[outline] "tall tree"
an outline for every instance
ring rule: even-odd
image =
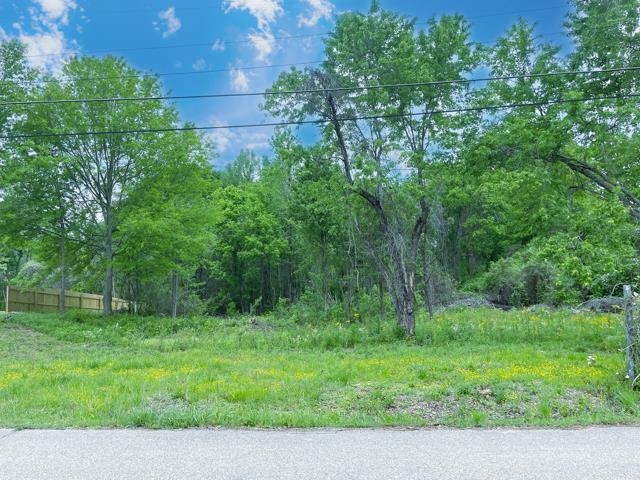
[[[636,125],[640,109],[633,95],[640,83],[637,71],[625,70],[639,60],[632,38],[638,16],[635,2],[574,2],[575,9],[568,22],[577,48],[568,56],[562,56],[558,46],[536,42],[532,27],[523,22],[514,25],[492,50],[488,62],[492,76],[503,77],[488,83],[484,100],[493,104],[516,104],[521,105],[486,117],[479,131],[481,140],[469,154],[470,169],[482,184],[476,191],[477,206],[493,210],[474,219],[480,236],[492,222],[496,228],[486,244],[491,245],[498,256],[516,252],[511,258],[520,279],[527,276],[526,270],[552,269],[556,301],[575,301],[593,294],[610,293],[621,279],[628,281],[633,278],[632,231],[609,200],[617,200],[637,223],[640,218],[637,183],[638,163],[632,152],[638,141]],[[604,213],[611,220],[590,225],[586,219],[602,218]],[[517,199],[505,192],[522,183]],[[497,276],[508,277],[498,266],[493,269]],[[593,194],[600,203],[584,197]],[[500,243],[505,241],[513,245],[508,249]],[[610,274],[603,273],[602,265],[606,265]],[[524,209],[529,215],[518,219]],[[530,302],[540,297],[529,294]],[[581,71],[567,75],[566,70]]]
[[[71,194],[85,213],[83,233],[87,243],[96,246],[103,270],[103,311],[107,314],[111,312],[114,280],[113,272],[114,260],[120,245],[115,235],[127,211],[123,207],[130,191],[157,171],[164,168],[167,162],[164,140],[170,133],[145,134],[135,132],[141,129],[166,129],[177,125],[176,111],[158,100],[142,101],[128,100],[118,101],[117,98],[156,97],[162,95],[157,79],[141,76],[121,59],[110,57],[101,59],[84,57],[72,59],[63,69],[64,81],[49,84],[45,93],[49,98],[69,100],[68,102],[41,106],[40,115],[52,125],[49,133],[60,134],[52,138],[52,142],[65,160],[64,168],[69,172]],[[82,99],[104,99],[90,102]]]
[[[120,245],[120,251],[113,264],[125,275],[128,282],[140,287],[131,289],[135,300],[141,300],[141,286],[162,285],[164,280],[170,277],[171,289],[170,313],[175,318],[178,312],[180,279],[193,275],[199,262],[207,256],[212,235],[213,210],[211,198],[216,185],[208,160],[207,146],[197,134],[187,131],[167,135],[164,139],[163,154],[165,158],[163,165],[147,175],[132,189],[123,205],[120,225],[115,237]],[[157,310],[158,306],[150,306],[151,311]]]
[[[72,211],[65,182],[66,174],[56,151],[46,139],[14,140],[15,135],[32,133],[34,129],[45,126],[44,120],[36,115],[22,102],[41,99],[38,78],[40,74],[27,66],[24,55],[25,47],[15,40],[1,43],[0,48],[0,96],[3,100],[0,110],[0,132],[4,138],[0,142],[0,230],[5,238],[16,248],[36,249],[45,245],[50,249],[52,241],[59,255],[49,255],[45,257],[58,259],[57,266],[55,260],[51,262],[57,267],[60,275],[60,311],[64,310],[65,269],[65,258],[66,242],[69,234]],[[17,264],[13,261],[14,271]]]
[[[54,151],[42,151],[49,146],[32,144],[26,153],[23,147],[16,150],[3,168],[2,179],[6,186],[3,199],[0,203],[0,225],[5,235],[10,237],[15,246],[22,244],[41,253],[49,267],[56,269],[59,275],[60,295],[59,309],[62,313],[65,306],[64,297],[67,284],[67,258],[68,242],[74,235],[73,231],[79,213],[69,195],[68,178],[62,159],[58,158]],[[50,260],[57,259],[57,263]]]
[[[19,122],[24,109],[17,105],[9,103],[27,100],[36,90],[38,72],[28,67],[25,57],[26,46],[15,40],[0,42],[0,97],[4,101],[0,108],[0,133],[7,136]],[[0,140],[0,146],[4,157],[8,152],[5,141]]]
[[[305,149],[299,147],[296,174],[291,186],[291,198],[292,206],[290,215],[295,222],[305,245],[305,253],[302,262],[315,292],[319,292],[322,298],[323,310],[326,316],[332,297],[340,297],[340,284],[350,280],[343,275],[349,268],[349,260],[352,255],[348,245],[348,233],[349,217],[342,176],[339,166],[332,162],[330,152],[325,148],[317,146]]]
[[[245,313],[258,309],[260,312],[266,306],[273,306],[274,300],[268,277],[286,244],[283,236],[282,227],[260,194],[259,187],[252,183],[239,186],[228,186],[216,191],[214,197],[215,211],[211,269],[211,277],[219,283],[215,293],[214,304],[216,310],[224,312],[232,311],[236,308]]]
[[[640,10],[635,0],[623,0],[614,2],[606,0],[572,0],[573,7],[566,24],[576,48],[569,56],[570,68],[594,71],[593,75],[579,76],[572,82],[573,89],[585,98],[609,96],[613,99],[578,104],[567,109],[568,118],[574,123],[573,134],[574,144],[566,147],[556,154],[555,160],[563,163],[601,189],[616,197],[626,207],[636,222],[640,222],[640,191],[637,180],[640,174],[640,164],[635,153],[640,145],[640,134],[637,128],[640,117],[640,102],[637,96],[640,86],[640,50],[637,45],[640,40]]]
[[[491,81],[487,89],[494,103],[532,103],[531,107],[515,109],[489,120],[494,126],[483,140],[494,156],[524,165],[533,161],[562,165],[598,191],[617,198],[636,221],[640,221],[640,202],[637,188],[638,165],[629,154],[640,141],[635,126],[640,118],[637,98],[633,97],[640,86],[640,76],[634,68],[640,61],[636,46],[638,14],[637,6],[634,1],[612,2],[605,1],[587,2],[577,1],[567,24],[577,48],[566,59],[559,56],[559,47],[535,42],[533,28],[522,22],[516,25],[498,43],[491,56],[490,66],[492,75],[525,75],[519,79]],[[561,72],[567,69],[584,72],[570,75]]]
[[[428,31],[415,34],[413,22],[398,15],[383,11],[374,3],[368,15],[351,12],[339,16],[335,29],[327,38],[325,52],[327,58],[320,69],[290,72],[281,75],[270,91],[264,107],[272,113],[293,120],[313,116],[325,122],[324,141],[333,148],[334,158],[342,167],[343,177],[349,190],[376,215],[377,241],[369,250],[385,280],[394,305],[398,322],[409,336],[415,329],[415,277],[419,244],[427,224],[429,201],[426,195],[427,165],[449,153],[464,125],[458,118],[440,114],[441,110],[454,108],[465,100],[465,84],[439,84],[438,80],[462,78],[474,68],[475,58],[468,37],[468,24],[460,17],[446,17],[428,22]],[[395,85],[417,82],[425,83],[404,87]],[[301,94],[285,94],[292,90],[302,90]]]

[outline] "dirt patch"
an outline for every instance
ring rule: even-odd
[[[416,396],[408,395],[399,395],[393,405],[387,406],[387,411],[392,414],[405,414],[420,418],[430,424],[434,424],[439,423],[448,417],[455,415],[460,409],[460,401],[452,395],[436,400],[424,400]]]
[[[145,402],[145,408],[157,413],[163,413],[178,410],[183,410],[189,407],[189,403],[186,399],[177,397],[166,393],[159,393],[147,398]]]

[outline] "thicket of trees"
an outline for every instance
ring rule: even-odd
[[[316,141],[303,141],[294,128],[279,129],[273,137],[273,156],[263,159],[246,150],[220,173],[210,169],[213,147],[192,131],[171,131],[180,125],[176,110],[161,101],[77,101],[89,98],[162,96],[158,80],[140,75],[120,59],[83,57],[70,61],[59,79],[28,68],[22,46],[13,40],[0,45],[0,281],[65,287],[127,297],[153,312],[259,313],[289,305],[289,313],[304,319],[342,318],[353,321],[392,314],[409,336],[414,332],[416,308],[429,309],[452,300],[459,291],[478,291],[500,304],[571,303],[620,292],[622,283],[637,283],[640,216],[639,181],[640,12],[635,1],[574,0],[566,24],[573,47],[568,52],[536,38],[533,27],[520,20],[491,47],[472,42],[470,24],[458,14],[433,18],[421,29],[414,20],[380,9],[374,1],[369,13],[344,12],[326,39],[325,60],[319,68],[283,72],[266,95],[263,109],[288,121],[320,120]]]

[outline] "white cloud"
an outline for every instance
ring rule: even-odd
[[[34,5],[27,9],[30,19],[30,27],[27,31],[23,25],[24,18],[21,22],[14,22],[11,27],[17,32],[10,35],[0,27],[0,40],[6,40],[12,37],[16,38],[26,46],[26,51],[25,55],[28,63],[32,66],[54,73],[59,73],[66,60],[75,53],[76,44],[67,40],[61,28],[69,25],[69,12],[78,8],[75,0],[31,0]]]
[[[255,17],[257,21],[258,31],[253,31],[248,35],[248,39],[257,51],[256,60],[263,61],[267,59],[269,55],[275,51],[275,40],[271,30],[271,24],[275,22],[279,16],[283,15],[284,11],[281,5],[281,0],[227,0],[222,4],[226,14],[233,10],[245,10]]]
[[[265,128],[255,129],[246,129],[234,130],[226,128],[214,129],[205,135],[214,144],[218,157],[216,163],[218,168],[222,168],[229,162],[235,158],[241,149],[245,149],[257,151],[268,151],[271,147],[270,139],[273,133],[265,132]],[[208,124],[215,126],[224,126],[229,124],[214,117],[210,117]]]
[[[235,133],[230,129],[220,128],[221,129],[216,129],[207,134],[208,138],[214,143],[217,153],[222,154],[227,151],[237,137]],[[226,124],[213,116],[209,120],[209,124],[213,126],[223,126]]]
[[[211,49],[214,51],[224,51],[225,49],[225,45],[224,41],[217,39],[212,45]]]
[[[47,21],[52,22],[58,22],[62,25],[67,25],[69,21],[68,16],[69,11],[77,8],[77,5],[74,0],[33,0],[33,2],[39,5]]]
[[[248,35],[249,40],[257,51],[256,59],[259,61],[266,61],[269,55],[275,51],[275,39],[270,30],[264,30],[259,32],[253,32]]]
[[[261,30],[268,29],[270,24],[274,22],[276,18],[284,13],[280,0],[226,0],[223,4],[223,8],[225,8],[225,14],[233,10],[246,10],[258,20],[258,26]]]
[[[32,66],[52,71],[59,71],[66,58],[72,53],[68,47],[63,33],[56,26],[52,26],[49,31],[40,31],[34,34],[27,34],[21,31],[17,37],[26,47],[26,55],[28,63]]]
[[[176,15],[175,11],[175,7],[171,6],[166,10],[158,13],[158,17],[162,22],[165,29],[162,33],[162,37],[166,38],[176,33],[181,27],[181,22]],[[160,30],[159,22],[154,22],[154,25],[156,25],[156,30]]]
[[[207,67],[206,61],[202,58],[198,58],[192,65],[192,68],[197,71],[201,71],[206,69]]]
[[[263,130],[259,132],[253,131],[254,132],[248,131],[240,134],[241,143],[245,149],[252,150],[262,150],[269,149],[271,146],[270,142],[271,138],[270,134],[266,133],[265,134]]]
[[[238,92],[248,92],[249,88],[249,79],[243,71],[236,69],[231,69],[229,73],[231,86],[232,90]]]
[[[330,20],[335,7],[332,3],[327,0],[303,0],[309,5],[310,9],[306,17],[301,14],[298,17],[298,26],[315,27],[320,19]]]

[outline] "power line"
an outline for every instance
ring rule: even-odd
[[[255,66],[241,67],[234,67],[215,69],[207,69],[183,72],[143,72],[127,75],[98,76],[82,77],[74,77],[64,76],[64,79],[71,81],[94,81],[92,80],[139,78],[182,76],[198,75],[214,73],[222,73],[240,70],[241,71],[274,68],[291,67],[322,63],[323,59],[322,60],[309,61],[281,64],[271,64]],[[54,83],[60,80],[54,78],[43,78],[23,82],[29,84],[41,84]],[[550,32],[537,35],[537,37],[543,37],[564,34],[567,32],[561,31]],[[490,45],[497,43],[500,39],[488,41],[475,41],[471,43]],[[156,47],[149,47],[150,50]],[[24,58],[31,58],[28,55]]]
[[[82,53],[85,55],[106,54],[115,52],[122,53],[127,53],[139,51],[146,51],[191,48],[204,47],[211,47],[215,42],[200,42],[196,43],[179,44],[155,46],[132,47],[97,50]],[[303,34],[298,35],[274,36],[272,40],[291,40],[326,36],[330,33]],[[65,56],[70,52],[57,52],[53,53],[32,55],[25,56],[25,58],[37,58],[53,56]],[[241,40],[226,40],[222,41],[225,45],[246,44],[250,44],[254,42],[248,38]]]
[[[470,17],[465,17],[469,20],[472,20],[503,16],[553,10],[558,10],[567,8],[566,3],[555,6],[535,8],[522,10],[498,12]],[[92,9],[90,13],[94,13],[103,16],[128,15],[151,12],[154,13],[158,12],[158,8],[138,8],[140,9],[118,10]],[[212,11],[211,7],[189,7],[179,6],[179,12],[192,11]],[[0,20],[4,18],[5,21],[10,21],[8,17],[1,17]],[[436,16],[441,14],[435,13]]]
[[[230,72],[238,70],[252,70],[285,67],[293,67],[297,66],[322,63],[322,60],[309,61],[281,64],[270,64],[257,66],[239,67],[234,67],[219,69],[207,69],[183,72],[143,72],[127,75],[98,76],[84,77],[74,77],[64,76],[65,80],[76,81],[87,81],[109,79],[144,78],[153,77],[183,76]],[[29,84],[40,84],[53,83],[59,80],[55,78],[43,78],[23,82]],[[568,32],[562,31],[556,31],[536,35],[537,38],[543,38],[547,36],[552,36],[565,34]],[[474,41],[471,43],[489,45],[496,44],[499,40],[481,41]],[[156,47],[141,47],[147,49],[155,49]],[[170,47],[157,47],[159,48],[172,48]],[[192,44],[195,45],[206,45],[204,44]],[[91,52],[84,54],[88,56]],[[29,55],[24,58],[31,58]],[[106,50],[103,52],[111,52]]]
[[[636,71],[640,70],[640,66],[631,66],[608,69],[594,70],[580,70],[504,76],[485,77],[466,79],[456,79],[436,81],[415,82],[348,87],[334,87],[323,89],[312,89],[277,91],[234,93],[202,94],[194,95],[163,95],[143,97],[118,97],[44,100],[31,100],[7,102],[1,102],[0,106],[9,106],[51,104],[87,103],[147,101],[198,99],[229,98],[259,96],[290,95],[329,92],[342,92],[383,89],[409,88],[481,82],[512,80],[530,78],[539,78],[563,76],[601,74],[620,72]]]
[[[150,129],[131,129],[100,131],[72,132],[40,133],[17,135],[1,135],[0,139],[11,140],[34,138],[48,138],[78,136],[105,135],[120,135],[134,133],[159,133],[191,131],[218,130],[244,128],[294,126],[292,125],[314,125],[331,123],[328,119],[316,119],[314,120],[289,121],[228,125],[171,127]],[[617,100],[631,98],[640,98],[640,93],[630,93],[630,94],[602,96],[583,98],[561,99],[536,102],[522,102],[498,105],[490,105],[452,109],[445,109],[429,111],[401,113],[395,114],[380,114],[363,116],[341,117],[337,119],[342,122],[413,117],[436,114],[466,113],[470,112],[491,111],[514,108],[531,107],[596,101],[603,100]]]
[[[189,48],[208,47],[213,46],[214,40],[207,42],[203,42],[155,46],[127,47],[97,50],[88,52],[83,52],[84,55],[90,55],[117,52],[121,53],[126,52]],[[469,17],[464,17],[467,21],[508,15],[512,15],[565,8],[567,5],[557,5],[559,6],[537,8],[488,14]],[[330,35],[331,32],[316,33],[295,35],[286,35],[273,37],[274,40],[281,40],[324,37]],[[253,42],[247,38],[240,40],[219,40],[226,45],[249,44]],[[68,54],[68,52],[53,52],[55,53],[39,54],[26,56],[26,58],[38,58],[52,56],[63,56]],[[428,20],[415,22],[415,25],[424,25],[428,24]],[[476,42],[479,43],[494,43],[492,42]],[[434,14],[435,18],[439,14]]]
[[[120,10],[92,9],[90,13],[95,14],[102,16],[129,15],[148,12],[157,13],[159,9],[157,8],[137,8],[139,9]],[[180,10],[181,12],[188,11],[204,11],[202,10],[212,11],[211,7],[182,7],[181,5]],[[0,16],[0,20],[11,21],[15,17]],[[73,13],[73,10],[70,10],[69,13]]]
[[[218,69],[207,69],[184,72],[164,72],[160,73],[144,72],[126,75],[110,75],[100,76],[78,77],[69,77],[65,76],[64,79],[68,81],[84,81],[107,80],[111,80],[135,78],[150,78],[159,77],[178,76],[197,75],[215,73],[220,73],[236,71],[243,71],[258,70],[272,68],[276,68],[293,67],[303,65],[320,64],[323,60],[312,61],[277,64],[270,64],[254,66],[222,68]],[[44,84],[57,82],[60,80],[53,78],[45,78],[23,82],[29,84]]]

